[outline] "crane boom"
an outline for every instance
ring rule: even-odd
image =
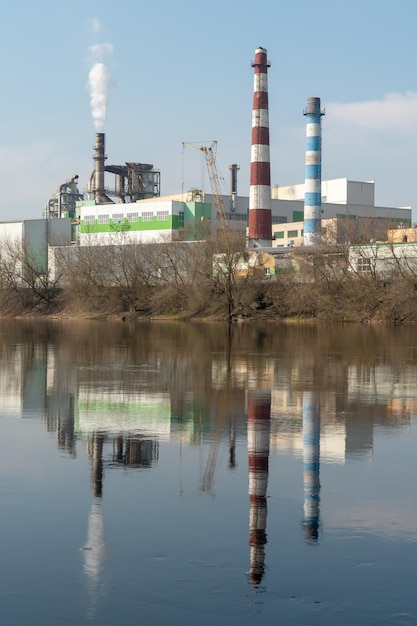
[[[188,146],[198,149],[204,154],[214,200],[216,215],[221,227],[224,228],[227,224],[226,215],[224,207],[223,198],[220,187],[216,164],[216,157],[217,141],[213,141],[210,146],[198,145],[191,143],[183,142],[183,147]]]

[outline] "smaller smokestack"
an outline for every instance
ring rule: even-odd
[[[239,165],[235,164],[230,164],[229,169],[231,173],[231,208],[233,212],[236,208],[237,186],[237,173],[240,169]]]

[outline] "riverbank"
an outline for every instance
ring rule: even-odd
[[[322,281],[295,283],[284,279],[264,280],[237,283],[233,293],[229,294],[207,285],[173,288],[173,286],[152,286],[137,292],[129,299],[125,291],[117,289],[86,290],[78,293],[70,290],[60,290],[47,299],[26,290],[0,293],[0,316],[5,317],[23,317],[65,319],[103,319],[127,321],[144,320],[195,320],[230,321],[235,322],[256,320],[296,322],[316,321],[335,322],[380,322],[401,323],[417,321],[417,289],[413,282],[403,277],[389,283],[374,280],[369,276],[350,278],[339,281]]]

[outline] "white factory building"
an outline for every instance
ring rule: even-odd
[[[150,242],[177,241],[183,239],[203,239],[216,229],[219,222],[216,217],[215,200],[212,194],[205,194],[198,189],[184,193],[138,201],[134,203],[99,204],[89,201],[77,203],[80,227],[78,241],[81,245],[97,243],[110,244],[115,241],[138,242]],[[361,240],[360,233],[362,229],[367,240],[378,239],[375,220],[379,220],[382,231],[395,226],[406,227],[411,225],[411,207],[387,207],[375,206],[375,185],[373,181],[352,181],[342,178],[322,182],[322,229],[324,237],[332,233],[331,243]],[[303,245],[304,183],[290,186],[273,188],[271,205],[272,215],[272,247],[289,247]],[[248,196],[237,196],[233,199],[223,195],[222,200],[226,222],[230,228],[243,230],[247,227],[249,200]]]
[[[130,202],[109,203],[97,203],[93,200],[83,200],[76,202],[75,216],[34,220],[18,220],[11,222],[0,222],[0,236],[3,251],[14,243],[22,246],[42,273],[49,271],[54,275],[54,250],[59,246],[119,245],[133,243],[189,241],[205,239],[218,227],[219,221],[216,215],[216,198],[199,190],[192,190],[185,193]],[[375,206],[375,186],[373,181],[352,181],[342,178],[322,182],[322,234],[332,242],[355,243],[387,240],[387,228],[406,228],[411,226],[411,207],[404,208]],[[273,188],[271,205],[272,213],[272,246],[282,248],[303,245],[304,184],[290,186]],[[230,228],[246,231],[250,200],[248,196],[222,196],[225,220]]]
[[[411,207],[387,207],[375,206],[375,181],[350,181],[345,178],[323,180],[321,184],[322,209],[322,240],[331,243],[345,243],[374,240],[387,237],[387,229],[396,227],[403,228],[411,225]],[[272,205],[277,202],[281,214],[285,211],[286,222],[275,222],[273,216],[273,247],[279,247],[298,246],[303,244],[304,194],[304,183],[290,186],[272,188]]]
[[[47,275],[50,269],[50,250],[58,246],[72,246],[72,220],[66,217],[65,219],[47,220],[43,219],[23,220],[0,222],[0,249],[2,261],[8,269],[13,269],[18,277],[31,272],[31,268],[35,269],[38,275]],[[27,261],[24,265],[24,256]]]

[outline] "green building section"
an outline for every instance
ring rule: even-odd
[[[212,216],[212,205],[208,203],[196,202],[184,202],[184,226],[193,221],[196,220],[204,221],[211,220]]]
[[[194,202],[177,203],[181,206],[177,215],[169,212],[164,220],[155,212],[151,219],[145,219],[139,214],[146,211],[146,205],[124,205],[116,205],[114,214],[121,213],[123,209],[127,213],[139,213],[136,220],[128,219],[126,216],[116,221],[111,218],[111,212],[108,207],[103,206],[103,213],[108,210],[109,220],[105,223],[100,223],[96,218],[93,223],[85,223],[85,219],[80,219],[80,230],[81,234],[145,231],[178,231],[182,229],[189,232],[187,239],[200,238],[206,231],[212,217],[212,207],[210,203]],[[96,208],[95,201],[79,203],[78,212],[83,207],[90,206]],[[161,202],[160,213],[168,213],[165,209]]]

